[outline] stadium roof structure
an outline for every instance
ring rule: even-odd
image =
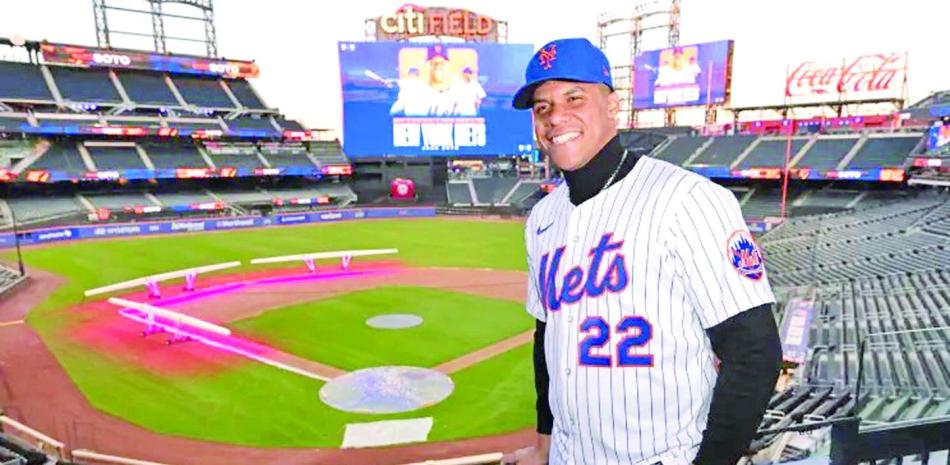
[[[908,107],[904,113],[907,113],[910,118],[915,119],[925,119],[946,118],[950,117],[950,90],[943,90],[931,94],[920,101]]]

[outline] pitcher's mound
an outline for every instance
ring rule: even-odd
[[[448,376],[438,371],[424,368],[401,366],[386,366],[358,370],[334,379],[325,384],[320,391],[321,400],[332,407],[348,412],[378,414],[408,412],[433,405],[443,400],[451,394],[455,385]]]
[[[413,327],[422,324],[423,320],[420,316],[412,314],[388,314],[384,315],[379,315],[368,319],[366,322],[368,326],[379,329],[401,329]]]

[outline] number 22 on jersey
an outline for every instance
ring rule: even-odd
[[[606,355],[601,349],[610,342],[611,326],[600,316],[590,316],[583,321],[579,327],[580,332],[586,335],[579,343],[579,364],[583,366],[598,367],[653,367],[653,354],[630,353],[634,348],[643,347],[652,339],[652,324],[641,316],[625,316],[613,330],[618,334],[624,335],[613,349]]]

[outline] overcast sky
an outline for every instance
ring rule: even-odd
[[[936,90],[950,89],[950,49],[945,40],[950,8],[949,0],[908,0],[887,2],[875,0],[682,0],[681,44],[730,39],[735,40],[733,91],[733,106],[746,106],[782,103],[786,66],[802,60],[835,59],[869,53],[909,52],[908,98],[913,102]],[[218,50],[225,57],[257,60],[262,75],[253,82],[266,103],[312,128],[341,128],[342,121],[337,40],[364,40],[364,19],[391,13],[405,3],[398,1],[368,0],[333,2],[294,0],[215,0]],[[636,2],[615,0],[583,0],[538,2],[501,0],[420,2],[423,6],[462,7],[509,22],[509,42],[539,45],[559,37],[581,36],[596,40],[598,13],[623,10]],[[19,34],[28,39],[96,45],[92,3],[87,0],[1,0],[0,36]],[[150,33],[150,22],[121,16],[109,26]],[[143,0],[107,0],[111,3],[148,7]],[[167,34],[185,29],[183,24],[169,24]],[[148,39],[139,46],[149,47]]]

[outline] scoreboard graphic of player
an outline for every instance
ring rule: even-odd
[[[521,79],[512,63],[523,65],[530,57],[532,47],[506,44],[373,42],[357,43],[340,43],[341,77],[344,105],[344,151],[351,156],[420,155],[489,155],[520,154],[533,149],[530,116],[510,108],[510,100]]]
[[[634,67],[634,108],[645,109],[726,103],[729,96],[729,73],[733,42],[728,41],[715,42],[682,46],[645,52],[636,57]]]

